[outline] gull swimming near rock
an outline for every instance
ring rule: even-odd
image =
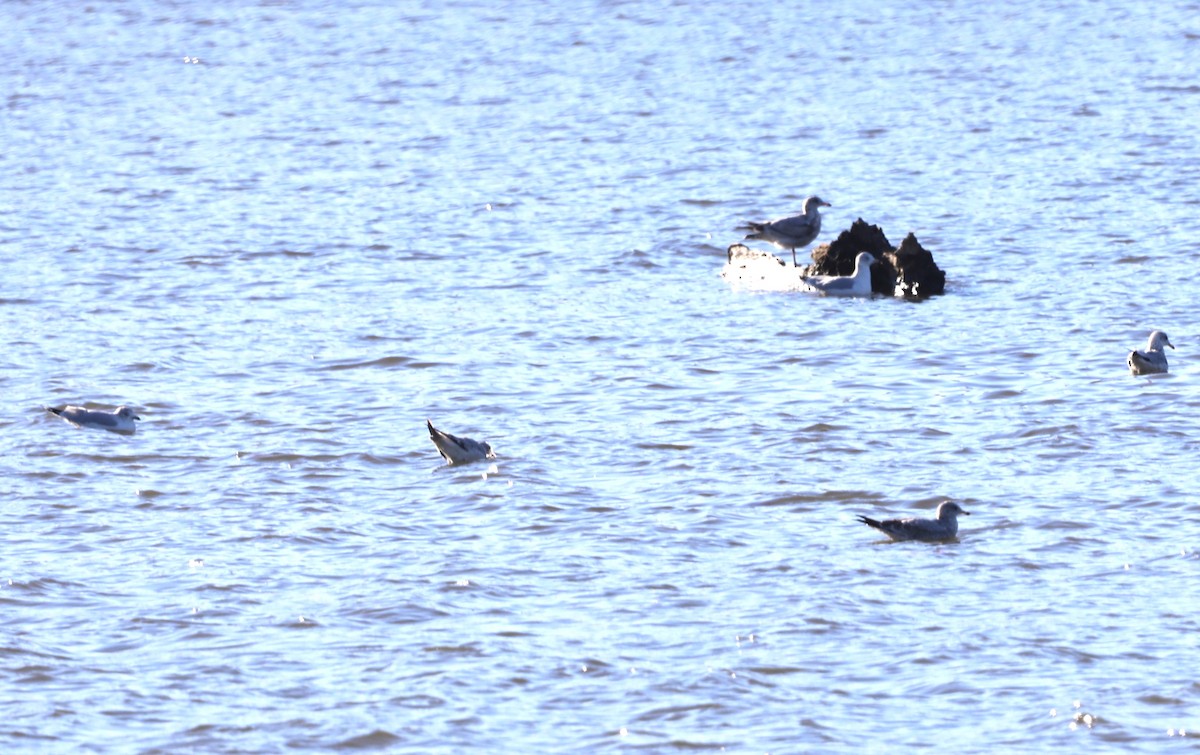
[[[753,232],[743,238],[748,239],[764,240],[781,248],[791,248],[793,259],[793,267],[796,267],[795,249],[809,245],[819,234],[821,226],[821,216],[818,211],[820,207],[831,207],[832,205],[816,196],[810,196],[804,201],[804,214],[780,218],[765,222],[748,222],[743,226],[739,226],[737,230],[749,230]]]
[[[124,435],[133,435],[136,431],[135,420],[141,421],[140,417],[135,414],[133,409],[127,406],[121,406],[112,411],[94,410],[72,405],[60,408],[43,407],[48,411],[58,416],[77,427],[85,428],[100,429]]]
[[[971,515],[953,501],[945,501],[938,506],[935,519],[913,518],[896,519],[880,521],[861,515],[857,517],[859,521],[885,533],[894,541],[906,541],[915,540],[927,542],[935,542],[954,539],[958,530],[957,515]]]
[[[854,271],[850,276],[819,276],[801,277],[802,281],[821,293],[838,296],[868,296],[872,295],[871,278],[871,267],[877,260],[873,255],[867,252],[861,252],[856,257]]]
[[[1165,332],[1157,330],[1150,333],[1145,351],[1132,350],[1127,357],[1127,365],[1133,375],[1168,373],[1168,362],[1162,347],[1167,346],[1174,348]]]
[[[455,436],[437,429],[432,424],[427,418],[427,425],[432,441],[448,464],[457,464],[497,458],[489,444],[485,442],[479,442],[469,438]]]

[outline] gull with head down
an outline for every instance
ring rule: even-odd
[[[497,458],[489,444],[464,437],[459,437],[435,428],[427,418],[427,427],[432,441],[448,464],[457,464]]]

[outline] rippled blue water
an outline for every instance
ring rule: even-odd
[[[0,124],[0,372],[4,549],[0,564],[1,741],[6,751],[271,752],[300,749],[527,752],[706,749],[739,752],[1110,749],[1157,752],[1200,730],[1195,459],[1200,431],[1193,263],[1200,179],[1200,5],[1095,3],[570,4],[183,4],[138,1],[0,6],[5,109]],[[823,242],[861,216],[897,242],[912,230],[948,273],[947,294],[921,303],[734,291],[717,276],[740,222],[794,212],[810,192],[829,199]],[[969,509],[957,543],[885,544],[854,517],[927,514],[947,496]],[[41,409],[66,403],[136,406],[144,420],[133,439],[72,428]],[[496,462],[445,468],[424,431],[424,419],[495,446]],[[1151,380],[1128,376],[1123,357],[1156,327],[1172,336],[1171,373]]]

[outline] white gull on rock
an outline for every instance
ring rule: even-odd
[[[832,205],[816,196],[810,196],[805,200],[803,214],[781,218],[765,222],[749,222],[737,229],[753,231],[745,239],[763,240],[782,248],[791,249],[793,258],[793,267],[796,267],[795,249],[812,243],[820,232],[821,224],[821,216],[818,211],[820,207],[828,207]]]
[[[1162,373],[1168,373],[1168,362],[1162,346],[1174,348],[1165,332],[1157,330],[1150,333],[1145,351],[1131,351],[1127,358],[1127,365],[1133,375],[1140,375]]]
[[[843,296],[868,296],[872,295],[871,278],[871,266],[876,262],[876,258],[868,252],[861,252],[856,256],[854,271],[850,276],[816,276],[802,277],[801,280],[817,291],[828,295]]]
[[[101,429],[124,435],[133,435],[136,431],[135,420],[141,420],[130,407],[122,406],[113,411],[94,410],[72,405],[61,408],[44,407],[46,410],[76,426],[84,428]]]
[[[432,441],[440,453],[449,464],[465,463],[497,458],[489,444],[468,438],[455,436],[435,428],[427,418],[427,425]]]
[[[957,518],[959,514],[970,515],[953,501],[945,501],[938,506],[935,519],[909,518],[878,521],[865,516],[858,516],[859,521],[885,533],[894,541],[903,541],[914,540],[932,542],[954,539],[957,535],[958,527]]]

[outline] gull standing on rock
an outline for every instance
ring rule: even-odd
[[[135,420],[141,420],[129,406],[121,406],[113,411],[94,410],[72,405],[60,408],[43,407],[48,411],[78,427],[84,428],[101,429],[124,435],[133,435],[136,431]]]
[[[801,277],[802,281],[821,293],[838,296],[868,296],[872,295],[871,278],[871,267],[877,260],[873,255],[867,252],[861,252],[856,256],[854,271],[851,276],[819,276]]]
[[[1168,372],[1168,362],[1162,347],[1167,346],[1174,348],[1165,332],[1154,330],[1149,336],[1145,351],[1131,351],[1127,358],[1127,365],[1134,376]]]
[[[894,541],[904,541],[915,540],[927,542],[935,542],[954,539],[957,535],[958,527],[957,518],[958,514],[971,515],[953,501],[945,501],[938,506],[935,519],[908,518],[879,521],[860,515],[857,520],[885,533]]]
[[[809,196],[804,203],[804,214],[791,216],[760,223],[750,222],[743,226],[739,226],[737,230],[748,230],[753,231],[745,239],[763,240],[782,248],[791,248],[793,259],[793,267],[796,267],[795,249],[812,243],[820,232],[821,224],[821,216],[818,211],[820,207],[828,207],[833,206],[816,196]]]
[[[427,420],[427,425],[431,440],[448,464],[457,464],[497,458],[487,442],[479,442],[469,438],[455,436],[437,429]]]

